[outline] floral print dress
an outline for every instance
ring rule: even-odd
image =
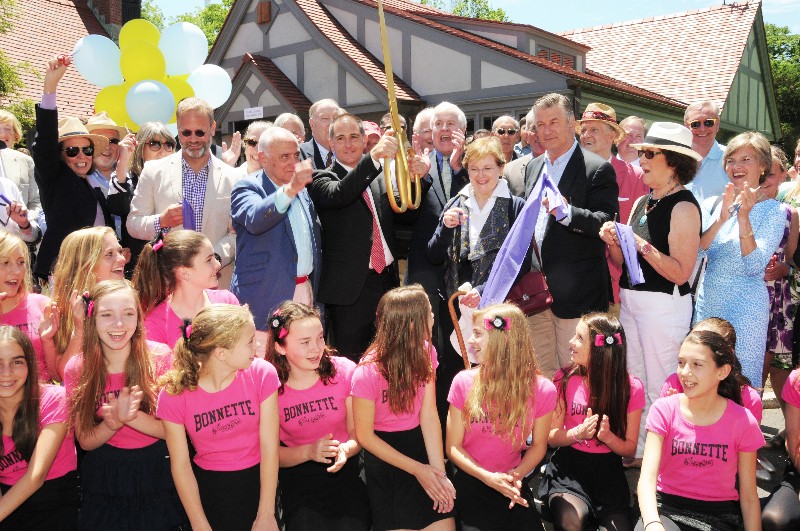
[[[770,300],[770,316],[767,334],[767,350],[777,355],[788,354],[790,359],[792,350],[793,324],[795,312],[795,300],[792,293],[792,284],[796,288],[795,274],[775,280],[766,282]],[[774,255],[776,261],[786,261],[785,248],[788,242],[790,232],[792,212],[790,207],[786,206],[785,210],[786,223],[783,236],[780,244]]]

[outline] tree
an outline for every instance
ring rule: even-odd
[[[33,127],[35,122],[33,101],[27,99],[22,100],[15,97],[24,85],[19,74],[24,70],[32,71],[31,67],[27,62],[12,64],[6,54],[0,49],[0,101],[14,101],[6,106],[7,110],[16,116],[21,123],[24,132]],[[11,31],[13,24],[13,19],[16,15],[16,0],[0,0],[0,34],[5,34]],[[21,143],[24,145],[24,133]]]
[[[502,8],[492,8],[487,0],[459,0],[453,7],[451,11],[453,14],[464,17],[498,21],[509,21],[507,14]],[[444,11],[448,11],[443,0],[420,0],[420,4],[430,6]]]
[[[153,23],[159,30],[163,30],[166,26],[163,11],[154,2],[154,0],[146,0],[142,3],[141,14],[141,18]]]
[[[202,8],[198,8],[193,12],[180,15],[170,20],[170,23],[179,22],[189,22],[198,26],[206,36],[209,44],[209,50],[211,49],[220,31],[234,0],[222,0],[222,4],[216,3],[212,3]]]
[[[765,24],[767,46],[770,57],[771,68],[784,146],[788,153],[793,153],[796,141],[800,134],[800,35],[791,34],[788,27],[781,27],[771,24]]]

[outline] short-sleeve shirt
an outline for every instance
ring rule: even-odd
[[[184,426],[196,451],[194,461],[201,469],[215,471],[231,471],[244,470],[260,463],[260,405],[281,387],[274,365],[257,357],[247,369],[237,371],[233,381],[223,390],[211,393],[198,387],[193,391],[186,390],[177,395],[171,395],[164,389],[160,391],[157,414],[160,419]]]
[[[698,500],[715,501],[738,500],[739,496],[735,484],[738,467],[738,452],[756,452],[765,442],[759,426],[750,412],[729,399],[726,409],[719,421],[707,426],[697,426],[687,421],[680,411],[680,394],[657,399],[650,408],[646,423],[646,429],[664,438],[661,459],[657,481],[657,491]]]
[[[750,411],[756,421],[760,423],[763,417],[763,406],[761,398],[756,390],[749,386],[743,386],[741,394],[742,398],[742,406]],[[660,397],[665,397],[670,389],[674,389],[680,393],[684,391],[677,374],[673,373],[667,379],[661,389]]]
[[[0,325],[9,325],[18,328],[30,338],[36,355],[37,365],[40,381],[50,381],[52,377],[49,372],[46,365],[39,332],[39,326],[45,306],[50,302],[49,298],[40,294],[31,293],[23,296],[15,308],[0,317]]]
[[[800,369],[795,369],[790,374],[782,390],[781,397],[785,402],[797,408],[800,408],[800,389],[797,388],[800,386]]]
[[[464,449],[482,468],[491,472],[507,472],[517,466],[521,460],[521,453],[525,446],[525,440],[528,434],[522,434],[519,425],[515,429],[512,439],[502,437],[494,433],[492,424],[485,420],[470,422],[465,430],[462,445]],[[534,420],[546,415],[555,409],[557,398],[557,392],[554,384],[545,377],[537,376],[531,387],[533,394],[527,405],[528,420],[532,427]],[[454,377],[447,400],[452,406],[462,411],[479,369],[463,370]]]
[[[173,350],[175,345],[182,334],[181,328],[183,324],[182,319],[176,314],[167,300],[166,300],[154,307],[155,308],[145,317],[144,326],[146,330],[147,339],[168,345]],[[205,292],[208,298],[211,303],[221,303],[239,305],[239,301],[234,294],[227,290],[216,290],[206,289]]]
[[[373,359],[375,353],[369,352],[362,360],[353,373],[351,394],[355,397],[369,400],[375,402],[375,415],[373,429],[377,431],[396,432],[410,430],[420,425],[420,414],[426,383],[421,384],[418,388],[414,399],[412,408],[409,412],[393,413],[390,407],[388,395],[388,383],[381,373],[378,365]],[[435,348],[431,344],[426,344],[433,371],[438,367],[438,362]],[[433,383],[433,377],[429,382]]]

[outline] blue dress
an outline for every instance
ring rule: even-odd
[[[771,198],[755,204],[749,215],[757,246],[755,250],[746,256],[741,256],[739,225],[737,218],[733,216],[724,223],[707,251],[708,265],[697,295],[694,323],[709,317],[723,318],[732,323],[737,333],[736,353],[741,363],[744,375],[756,386],[760,383],[765,353],[770,304],[767,288],[764,279],[764,271],[784,234],[785,216],[780,203]],[[722,206],[718,203],[710,219],[716,219]]]

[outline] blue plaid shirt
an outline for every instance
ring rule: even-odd
[[[211,161],[210,156],[205,166],[196,174],[188,164],[184,158],[182,158],[182,191],[183,197],[191,206],[194,212],[195,230],[202,233],[202,224],[204,204]]]

